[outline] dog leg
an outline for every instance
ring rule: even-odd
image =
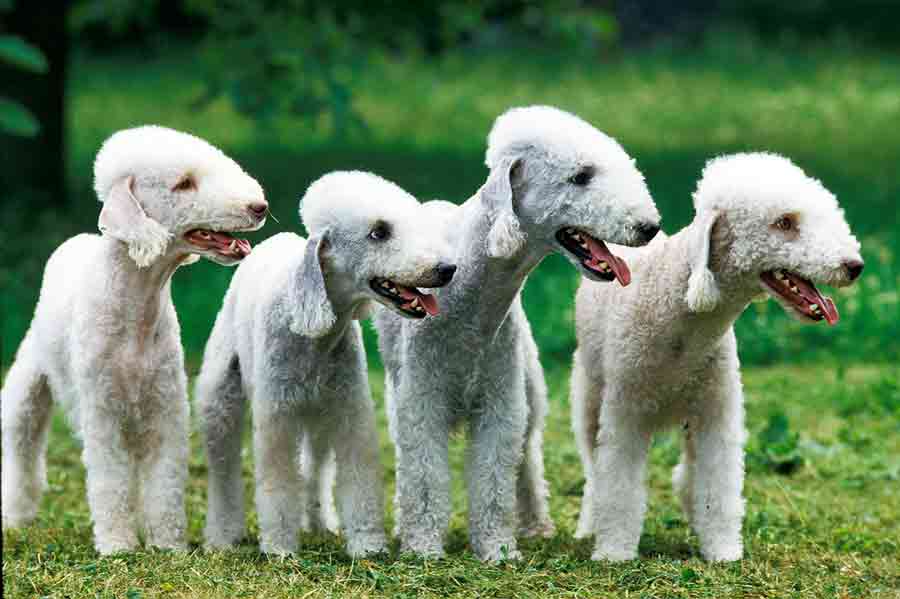
[[[602,394],[602,385],[591,385],[581,361],[580,354],[575,352],[572,374],[570,399],[572,418],[572,426],[583,467],[583,474],[585,480],[579,517],[574,538],[587,538],[594,535],[593,507],[594,503],[593,495],[594,457],[599,427],[599,411]]]
[[[207,518],[204,531],[205,545],[210,548],[218,548],[230,546],[240,541],[245,534],[244,484],[242,475],[241,452],[246,400],[237,356],[224,351],[220,354],[207,353],[201,373],[197,380],[195,396],[204,437],[208,464],[208,501]]]
[[[2,464],[2,525],[3,529],[26,525],[34,519],[39,508],[41,496],[46,486],[46,459],[47,437],[51,408],[51,397],[46,378],[39,372],[37,356],[33,352],[27,336],[8,374],[2,390]]]
[[[161,415],[151,436],[155,437],[148,444],[147,453],[138,457],[139,476],[141,481],[142,510],[147,544],[158,548],[186,550],[185,536],[187,525],[184,498],[188,472],[189,446],[189,419],[186,389],[182,388],[164,400],[171,402],[171,408]]]
[[[350,556],[357,557],[387,551],[387,540],[384,528],[384,494],[374,409],[365,380],[360,380],[351,392],[352,396],[330,403],[337,408],[332,426],[328,427],[337,462],[336,497],[342,530],[347,539],[347,551]]]
[[[439,393],[409,392],[401,387],[393,397],[396,440],[396,497],[395,508],[396,534],[401,538],[401,551],[414,553],[426,557],[440,557],[444,556],[443,537],[449,524],[450,512],[450,471],[448,449],[450,424],[441,407],[446,400]],[[429,378],[423,374],[421,381]]]
[[[742,395],[738,384],[719,398],[711,398],[712,408],[704,413],[693,436],[696,460],[694,472],[691,522],[700,540],[701,551],[705,559],[712,561],[731,561],[740,559],[743,554],[741,532],[744,509],[742,494],[744,471],[743,444],[745,437]]]
[[[316,423],[303,433],[303,446],[301,464],[302,477],[305,496],[306,519],[305,526],[311,532],[327,531],[337,533],[340,527],[334,504],[334,490],[336,463],[333,442],[342,442],[318,431],[311,430],[317,426]]]
[[[96,398],[85,398],[81,405],[84,446],[83,453],[87,476],[87,497],[94,525],[95,545],[98,552],[103,555],[132,550],[138,545],[132,501],[132,479],[131,462],[128,446],[123,436],[122,423],[113,418],[102,408],[98,408]],[[110,399],[103,403],[113,403],[117,400]]]
[[[296,550],[300,525],[300,511],[296,502],[302,497],[298,458],[299,420],[298,415],[287,410],[268,411],[262,401],[254,407],[254,456],[256,464],[256,500],[261,538],[260,547],[262,552],[279,555],[293,554]],[[265,389],[259,389],[260,397],[277,396],[277,392],[267,393]]]
[[[646,508],[645,469],[651,434],[639,426],[632,414],[619,414],[615,407],[615,403],[605,399],[601,411],[601,423],[594,460],[593,484],[595,548],[591,558],[595,560],[624,561],[636,558],[639,540]]]
[[[548,488],[544,473],[543,441],[544,423],[547,406],[547,388],[535,348],[534,352],[528,354],[528,363],[526,367],[526,394],[529,410],[525,437],[524,456],[518,474],[517,488],[519,535],[523,537],[541,536],[550,538],[555,532],[555,527],[549,513]]]
[[[521,558],[514,535],[516,500],[516,478],[523,458],[522,450],[527,422],[524,388],[509,381],[498,381],[498,385],[490,390],[489,406],[470,417],[470,446],[467,456],[466,475],[468,484],[470,537],[473,550],[480,559],[490,561]]]

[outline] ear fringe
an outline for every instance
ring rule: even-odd
[[[126,240],[129,255],[139,268],[146,268],[164,254],[172,235],[159,223],[148,217],[144,217],[144,221],[130,240]]]
[[[132,192],[134,177],[128,176],[116,182],[110,189],[104,199],[104,204],[98,219],[98,228],[103,234],[127,243],[129,256],[139,268],[146,268],[164,254],[172,234],[162,225],[146,215]]]
[[[715,309],[720,300],[720,291],[716,282],[714,273],[709,269],[709,256],[712,231],[718,216],[718,212],[713,212],[704,216],[699,224],[694,243],[690,275],[685,299],[690,312],[709,312]]]
[[[487,249],[490,256],[496,258],[508,258],[513,256],[524,247],[526,239],[525,233],[521,231],[518,220],[514,215],[506,211],[501,211],[496,214],[494,221],[487,238]]]
[[[296,278],[292,283],[293,294],[293,313],[289,327],[293,333],[307,337],[316,338],[326,335],[335,325],[337,318],[328,297],[320,261],[320,251],[324,238],[320,236],[308,240]]]
[[[716,283],[714,274],[704,266],[693,271],[689,278],[686,296],[686,301],[689,309],[693,312],[709,312],[714,310],[720,299],[720,293]]]
[[[521,250],[527,238],[521,229],[513,208],[514,196],[512,185],[513,173],[520,163],[519,159],[512,157],[505,157],[499,163],[495,165],[481,191],[481,195],[493,221],[486,240],[488,256],[495,258],[507,258],[511,257]]]

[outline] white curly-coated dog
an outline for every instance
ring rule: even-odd
[[[2,527],[24,526],[35,517],[46,482],[46,444],[52,400],[65,408],[71,425],[83,441],[83,457],[87,471],[87,490],[97,550],[103,554],[135,548],[141,524],[148,545],[183,549],[185,528],[184,488],[187,476],[189,411],[179,325],[171,298],[170,279],[176,268],[203,256],[222,264],[235,264],[250,252],[249,244],[224,232],[254,230],[263,225],[268,209],[260,185],[227,156],[201,139],[163,127],[147,126],[117,132],[104,143],[95,161],[95,191],[103,205],[98,224],[103,236],[83,234],[64,242],[48,260],[36,312],[2,388]]]
[[[350,556],[360,556],[386,549],[383,494],[378,440],[360,326],[355,320],[365,317],[374,301],[402,318],[421,321],[439,313],[435,297],[417,290],[447,285],[456,269],[439,223],[416,199],[393,183],[365,172],[334,172],[313,183],[302,200],[301,217],[311,236],[308,241],[291,233],[280,234],[260,244],[236,272],[210,338],[196,389],[209,461],[209,507],[205,534],[207,547],[226,547],[240,540],[246,530],[240,455],[245,402],[249,399],[252,410],[257,505],[263,552],[286,555],[296,550],[299,530],[305,520],[312,529],[332,528],[330,471],[336,466],[338,513]]]
[[[621,560],[635,559],[646,506],[644,471],[652,433],[674,425],[684,428],[684,451],[672,479],[706,560],[737,560],[742,556],[744,409],[733,323],[755,297],[774,297],[789,313],[803,321],[837,323],[838,314],[833,302],[814,287],[817,282],[839,287],[851,284],[863,270],[859,243],[852,234],[833,194],[785,158],[763,152],[716,158],[707,164],[694,195],[695,221],[672,237],[661,235],[643,249],[616,248],[631,264],[633,284],[626,289],[614,289],[584,281],[576,297],[577,350],[574,359],[571,397],[573,424],[587,480],[576,536],[595,536],[594,559]]]
[[[445,223],[455,244],[459,270],[452,285],[438,291],[442,314],[424,321],[406,321],[383,309],[375,314],[386,369],[386,387],[391,431],[397,458],[396,528],[404,550],[431,557],[443,555],[443,536],[450,518],[450,470],[448,460],[448,436],[456,426],[467,423],[470,442],[467,455],[468,507],[471,545],[478,558],[489,560],[518,557],[515,534],[516,520],[525,534],[552,534],[543,469],[542,437],[546,390],[536,348],[519,298],[527,276],[550,252],[565,255],[582,274],[591,278],[628,284],[628,267],[608,251],[603,240],[629,244],[644,244],[657,232],[659,217],[641,174],[619,144],[578,117],[549,106],[512,109],[498,118],[490,134],[486,162],[491,171],[487,181],[475,195],[458,208],[444,201],[425,205]]]

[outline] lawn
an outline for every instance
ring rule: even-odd
[[[63,238],[95,229],[98,207],[91,190],[91,163],[101,141],[117,128],[152,122],[189,130],[224,148],[263,184],[276,218],[251,239],[258,241],[283,230],[298,230],[297,201],[310,182],[330,169],[372,169],[423,197],[463,201],[484,182],[484,141],[493,118],[511,105],[549,103],[574,111],[616,137],[638,161],[670,233],[692,219],[690,194],[706,159],[722,153],[753,149],[786,153],[836,193],[862,245],[867,267],[859,285],[832,293],[842,316],[837,327],[805,326],[786,317],[776,303],[753,304],[736,324],[748,398],[746,560],[732,565],[705,565],[667,483],[680,446],[675,436],[660,436],[653,445],[650,471],[651,505],[641,542],[641,561],[615,566],[589,562],[590,542],[572,539],[583,479],[568,421],[567,378],[574,341],[572,318],[578,275],[562,257],[549,257],[530,278],[523,294],[552,392],[545,447],[553,516],[560,532],[553,540],[524,542],[522,562],[497,566],[478,564],[467,547],[463,493],[458,477],[447,560],[426,563],[398,555],[354,562],[343,555],[339,538],[306,536],[296,558],[273,561],[258,555],[255,516],[251,513],[251,536],[237,552],[206,556],[199,547],[205,509],[205,466],[195,435],[188,500],[191,553],[143,552],[101,559],[93,551],[79,447],[57,414],[50,437],[49,488],[34,527],[3,533],[3,592],[10,597],[313,597],[352,594],[361,596],[774,597],[900,597],[900,275],[900,126],[900,57],[849,45],[770,47],[741,37],[713,38],[692,52],[662,48],[598,60],[522,52],[456,53],[434,60],[373,57],[358,77],[356,103],[369,124],[369,135],[338,142],[323,131],[286,117],[264,125],[241,117],[222,99],[199,111],[192,104],[203,92],[202,69],[192,47],[172,46],[108,57],[77,52],[71,70],[68,161],[71,195],[68,210],[42,212],[9,197],[0,204],[0,290],[0,373],[7,368],[32,316],[44,261]],[[203,347],[233,270],[202,262],[175,275],[172,291],[181,321],[189,372],[196,373]],[[371,377],[384,433],[380,362],[367,324]],[[392,494],[394,454],[383,437],[383,462]],[[460,474],[463,442],[455,441],[453,456]],[[245,476],[250,485],[251,457],[248,451]]]
[[[746,559],[731,565],[704,564],[667,481],[678,456],[679,439],[671,435],[658,436],[652,448],[649,478],[651,498],[638,560],[621,566],[590,562],[591,543],[572,539],[583,479],[568,421],[567,373],[559,368],[550,372],[551,404],[545,443],[552,511],[559,532],[551,541],[525,541],[521,563],[498,565],[480,565],[467,546],[464,497],[461,481],[463,444],[458,438],[453,445],[455,515],[452,520],[446,560],[425,562],[398,555],[395,543],[390,557],[353,561],[342,554],[340,538],[304,535],[299,555],[285,560],[259,556],[255,513],[251,513],[250,537],[237,551],[207,555],[199,547],[205,509],[205,468],[198,437],[194,435],[188,503],[192,552],[185,554],[146,551],[100,559],[93,550],[79,449],[59,415],[54,421],[50,440],[49,487],[35,526],[3,534],[3,571],[6,597],[325,597],[341,595],[399,597],[732,597],[900,597],[900,493],[900,369],[868,366],[845,369],[780,367],[750,369],[745,376],[748,415],[747,510],[744,531]],[[382,438],[382,453],[391,495],[393,487],[393,452],[386,437]],[[385,430],[380,373],[372,372],[381,430]],[[245,458],[245,480],[251,490],[252,468],[249,450]]]

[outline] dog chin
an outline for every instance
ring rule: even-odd
[[[219,265],[226,266],[234,266],[238,264],[242,261],[242,258],[229,257],[214,253],[204,253],[199,255],[206,259]]]

